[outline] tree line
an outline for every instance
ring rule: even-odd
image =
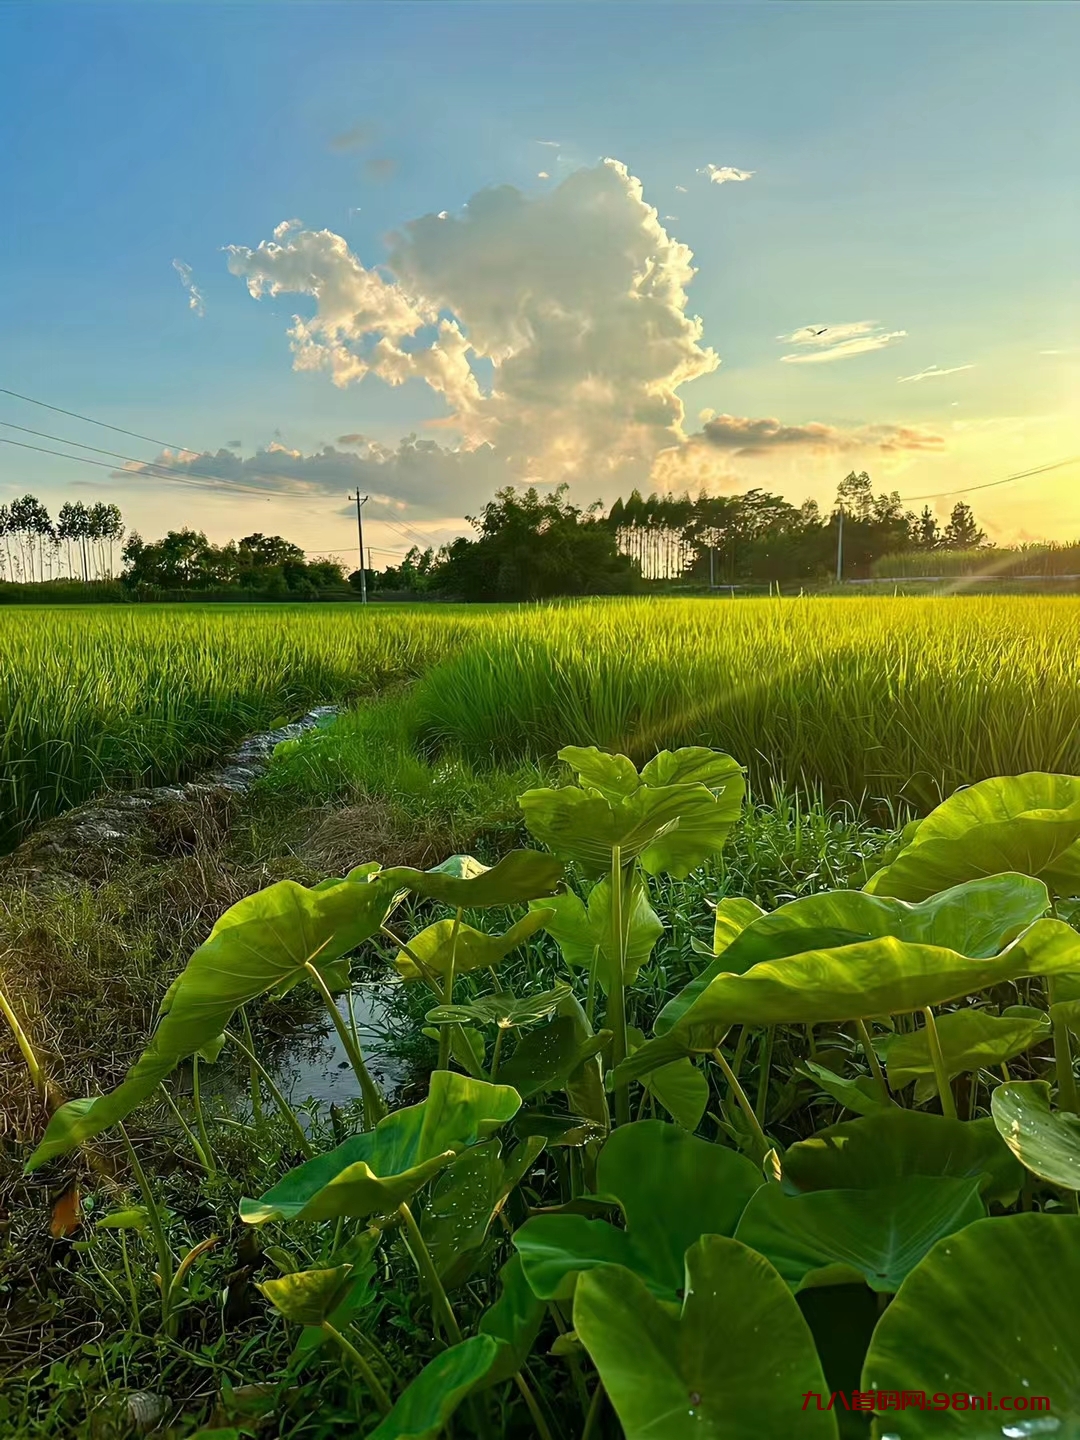
[[[470,601],[539,599],[557,595],[627,593],[650,582],[679,581],[704,585],[826,581],[835,575],[842,540],[842,574],[847,579],[868,577],[872,564],[889,555],[969,550],[984,546],[987,540],[969,505],[959,501],[943,526],[928,505],[918,514],[904,509],[898,492],[875,494],[869,474],[852,472],[839,485],[834,510],[824,515],[813,499],[799,506],[759,488],[735,495],[642,495],[637,489],[605,510],[599,503],[583,508],[570,502],[566,485],[552,491],[501,489],[477,517],[467,517],[475,532],[438,551],[413,548],[399,566],[368,574],[368,586],[376,593],[440,595]]]
[[[0,535],[3,547],[0,553],[0,571],[7,580],[29,582],[68,578],[88,581],[109,579],[113,576],[114,548],[122,539],[126,529],[117,505],[100,502],[88,506],[81,502],[62,504],[54,522],[44,504],[32,494],[27,494],[6,504],[0,504]]]

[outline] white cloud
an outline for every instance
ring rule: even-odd
[[[393,463],[395,476],[425,474],[428,484],[462,486],[465,468],[484,468],[488,494],[493,470],[505,480],[583,479],[600,491],[644,479],[658,450],[682,439],[681,385],[716,368],[719,357],[701,343],[702,323],[686,312],[686,288],[694,273],[691,250],[667,234],[636,179],[620,163],[610,160],[572,174],[545,193],[528,197],[510,185],[480,191],[455,215],[421,217],[391,237],[388,265],[368,269],[333,232],[286,229],[256,248],[228,246],[230,271],[245,279],[254,298],[291,292],[313,298],[314,314],[295,317],[290,333],[295,369],[325,369],[342,388],[371,374],[394,386],[418,378],[445,398],[449,414],[440,424],[458,433],[457,449],[415,447]],[[391,454],[373,450],[369,458],[375,465],[391,464]],[[474,369],[476,363],[490,379],[482,389]]]
[[[557,149],[561,147],[561,142],[546,140],[538,140],[534,143],[547,147]]]
[[[958,373],[975,368],[974,364],[966,364],[958,366],[943,368],[935,364],[911,375],[898,378],[899,383],[917,382],[930,378],[937,378]]]
[[[757,172],[739,169],[731,166],[717,166],[711,163],[697,170],[698,174],[707,175],[711,183],[720,184],[731,182],[743,182],[754,176]]]
[[[674,188],[676,192],[681,193],[687,193],[687,187],[682,185],[676,185]]]
[[[1061,348],[1045,349],[1038,353],[1043,356],[1059,356],[1080,353],[1080,346],[1073,346]]]
[[[548,180],[550,176],[549,172],[544,171],[540,171],[537,178]]]
[[[838,452],[857,450],[875,450],[887,453],[903,450],[936,451],[945,447],[943,437],[914,427],[885,424],[842,427],[819,422],[788,425],[773,417],[751,418],[701,412],[704,423],[700,436],[690,437],[693,442],[706,444],[741,456],[760,455],[779,449],[805,448]]]
[[[204,298],[200,290],[193,282],[193,273],[191,267],[181,260],[173,259],[172,266],[178,274],[181,282],[188,295],[188,305],[190,310],[200,317],[205,315],[205,305]]]
[[[859,321],[830,325],[807,325],[787,335],[776,337],[782,342],[800,347],[798,351],[780,356],[782,361],[790,363],[817,363],[848,358],[882,349],[905,337],[907,332],[903,330],[888,332],[883,330],[877,321]]]

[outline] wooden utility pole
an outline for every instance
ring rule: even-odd
[[[844,510],[842,503],[838,513],[838,536],[837,551],[836,580],[838,584],[842,584],[843,574],[843,546]]]
[[[355,493],[357,515],[361,585],[361,602],[367,604],[367,591],[362,516],[362,505],[368,501],[368,496],[361,497],[358,487]]]

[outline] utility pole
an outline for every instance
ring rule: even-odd
[[[355,496],[357,515],[361,584],[361,600],[362,604],[367,604],[367,591],[365,561],[362,516],[362,505],[368,501],[368,496],[361,497],[358,487]]]
[[[709,583],[710,593],[715,587],[715,581],[714,577],[715,569],[715,547],[710,545],[709,554]]]
[[[838,532],[836,578],[837,584],[841,584],[843,579],[843,544],[844,508],[841,503],[838,514]]]

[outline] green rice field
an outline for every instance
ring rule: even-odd
[[[569,735],[643,759],[664,745],[713,744],[741,757],[755,786],[797,787],[858,805],[884,801],[924,809],[962,783],[1032,769],[1080,771],[1079,601],[1069,598],[861,598],[602,601],[516,609],[350,606],[18,609],[0,616],[0,779],[7,844],[36,822],[105,788],[163,781],[187,774],[244,734],[322,701],[347,702],[413,680],[403,721],[420,754],[454,753],[475,765],[548,759]]]

